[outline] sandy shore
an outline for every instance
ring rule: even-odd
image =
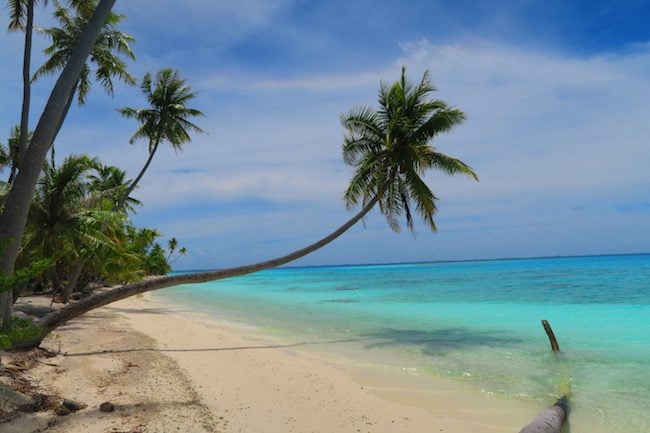
[[[51,414],[28,415],[0,427],[3,433],[23,433],[40,431],[76,433],[113,432],[145,433],[156,432],[350,432],[395,433],[436,432],[461,433],[516,432],[541,409],[536,405],[499,399],[469,388],[463,383],[385,371],[378,366],[361,365],[330,354],[323,355],[324,348],[317,344],[287,345],[261,338],[255,331],[173,308],[147,296],[126,300],[98,310],[70,323],[45,342],[46,348],[63,353],[30,372],[38,382],[63,396],[89,404],[87,408],[67,417],[55,417]],[[116,404],[116,412],[103,414],[97,408],[104,400]]]

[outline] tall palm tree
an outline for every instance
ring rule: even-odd
[[[31,61],[32,41],[34,26],[34,7],[40,1],[36,0],[8,0],[7,5],[10,16],[10,21],[8,27],[9,31],[24,31],[25,35],[22,75],[23,83],[23,94],[17,157],[13,160],[8,183],[12,183],[19,167],[20,158],[23,158],[29,141],[29,113],[31,98]],[[70,4],[79,10],[84,10],[89,17],[92,13],[92,8],[96,6],[92,1],[86,0],[69,0]],[[42,5],[47,5],[48,0],[41,0]]]
[[[160,144],[165,141],[169,143],[175,151],[181,151],[184,144],[191,141],[190,132],[203,133],[202,129],[189,120],[194,117],[203,116],[202,112],[196,109],[187,107],[187,103],[194,99],[196,94],[176,70],[165,68],[156,73],[154,82],[150,73],[145,74],[140,87],[149,104],[149,108],[136,109],[128,107],[118,110],[125,118],[135,118],[141,125],[129,140],[131,144],[140,139],[148,139],[148,149],[149,155],[142,169],[126,191],[126,197],[134,190],[146,172]]]
[[[91,87],[91,77],[94,65],[94,78],[102,86],[109,95],[114,96],[114,78],[130,85],[136,85],[136,79],[128,73],[126,64],[121,55],[134,61],[135,57],[130,46],[134,41],[133,37],[118,30],[117,27],[126,16],[111,12],[105,21],[100,33],[92,49],[89,59],[84,65],[77,83],[69,97],[65,109],[66,114],[69,109],[76,93],[79,106],[84,104]],[[76,45],[83,30],[91,17],[96,4],[95,0],[71,1],[72,10],[66,8],[56,1],[55,17],[60,27],[45,28],[41,30],[50,40],[50,45],[43,51],[49,58],[34,74],[33,81],[43,76],[60,72],[66,65]]]
[[[426,168],[439,168],[448,174],[464,174],[477,179],[473,170],[461,161],[437,152],[429,143],[440,133],[447,132],[464,119],[463,112],[449,107],[442,101],[425,99],[433,90],[426,72],[418,86],[407,82],[404,68],[400,80],[389,86],[382,83],[379,94],[380,109],[358,108],[342,118],[342,122],[347,131],[343,146],[344,160],[356,168],[344,197],[349,207],[362,202],[363,208],[348,221],[332,233],[313,244],[284,256],[258,263],[234,268],[189,274],[166,276],[126,285],[112,290],[96,294],[47,315],[38,322],[42,332],[38,338],[21,344],[26,347],[36,345],[51,331],[64,323],[93,309],[133,295],[180,284],[197,283],[227,278],[246,274],[282,265],[304,256],[326,245],[341,235],[367,214],[377,203],[393,229],[399,227],[397,217],[404,216],[409,227],[413,227],[411,209],[413,205],[429,228],[435,230],[433,219],[436,198],[420,177]]]
[[[104,24],[116,0],[100,0],[90,20],[80,36],[67,64],[61,73],[54,86],[35,129],[31,143],[27,150],[19,171],[6,198],[0,217],[0,244],[4,245],[0,252],[0,275],[7,277],[13,276],[17,256],[24,233],[28,214],[34,192],[46,155],[54,140],[60,124],[65,117],[64,107],[77,83],[83,67]],[[13,299],[11,287],[0,286],[0,323],[5,324],[11,319],[13,312]]]

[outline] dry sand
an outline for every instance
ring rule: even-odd
[[[327,354],[318,346],[280,344],[261,337],[257,331],[176,309],[146,296],[122,301],[92,312],[62,328],[44,343],[48,349],[62,352],[31,372],[33,378],[52,391],[87,404],[88,408],[63,418],[49,414],[26,415],[0,427],[2,433],[25,433],[39,431],[57,433],[249,432],[254,433],[365,432],[380,433],[420,432],[473,433],[516,432],[542,408],[525,402],[515,402],[486,395],[462,383],[405,373],[401,374]],[[117,405],[114,413],[103,413],[98,410],[99,403],[110,401]]]

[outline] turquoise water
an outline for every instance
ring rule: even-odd
[[[575,433],[624,432],[650,432],[650,255],[631,255],[417,264],[295,268],[278,269],[216,282],[167,289],[162,295],[166,299],[198,311],[210,312],[256,325],[295,341],[347,341],[361,351],[395,366],[466,382],[485,392],[502,397],[531,400],[546,406],[560,391],[559,386],[572,388],[571,432]],[[558,358],[551,353],[546,336],[540,324],[541,319],[549,320],[558,338],[563,355]]]

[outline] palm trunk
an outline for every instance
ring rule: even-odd
[[[77,284],[77,282],[82,272],[85,265],[85,259],[79,258],[69,277],[68,281],[65,286],[62,294],[64,303],[67,303],[72,295]]]
[[[27,143],[29,124],[29,115],[31,96],[31,58],[34,11],[34,0],[28,0],[27,5],[27,20],[25,32],[25,39],[23,65],[23,96],[21,116],[18,153],[19,157],[19,161],[24,157],[27,150]]]
[[[120,202],[120,208],[123,208],[126,203],[126,201],[129,196],[133,191],[144,175],[150,164],[160,143],[160,133],[157,138],[151,151],[149,152],[149,156],[145,164],[133,182],[129,186],[125,192]]]
[[[27,143],[29,123],[29,114],[31,95],[31,81],[30,77],[33,28],[34,8],[34,0],[28,0],[27,5],[27,20],[25,30],[25,34],[24,51],[22,75],[23,79],[23,95],[18,145],[18,151],[15,153],[16,157],[12,162],[8,183],[12,184],[19,168],[19,161],[23,158],[27,148]]]
[[[21,167],[6,198],[4,209],[0,217],[0,243],[4,247],[0,254],[0,274],[13,275],[15,262],[25,229],[29,208],[33,198],[34,190],[48,150],[51,146],[58,126],[61,121],[66,104],[75,84],[78,80],[84,64],[101,29],[116,0],[100,0],[92,17],[83,31],[75,48],[66,66],[57,80],[36,128],[30,145],[20,163]],[[12,315],[12,292],[8,290],[0,294],[0,322],[5,323]]]
[[[74,100],[74,96],[75,96],[78,85],[78,81],[77,81],[74,86],[70,94],[66,104],[63,111],[63,115],[61,119],[54,135],[53,141],[55,141],[63,125],[65,119]]]
[[[38,337],[30,341],[23,342],[14,348],[36,347],[47,334],[69,321],[80,316],[89,311],[125,298],[150,291],[183,284],[193,284],[239,276],[283,265],[302,257],[328,244],[340,236],[366,215],[374,206],[379,199],[374,198],[356,215],[329,235],[306,247],[281,257],[249,265],[227,269],[171,276],[166,276],[130,284],[117,288],[98,293],[87,298],[66,306],[43,317],[38,323],[41,333]]]
[[[567,397],[562,397],[552,406],[548,408],[543,412],[529,424],[522,429],[519,433],[560,433],[568,415],[568,401]]]

